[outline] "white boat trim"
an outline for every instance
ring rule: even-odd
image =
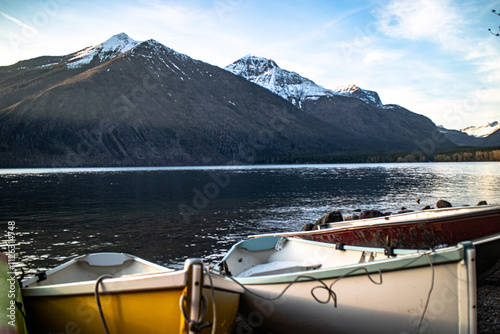
[[[360,263],[356,263],[335,267],[325,267],[321,266],[315,261],[309,262],[308,270],[301,271],[306,277],[298,280],[305,280],[324,279],[340,277],[347,275],[370,274],[377,273],[381,271],[391,271],[433,265],[443,263],[461,261],[464,257],[464,247],[473,247],[470,242],[464,242],[458,246],[442,248],[434,250],[418,250],[394,249],[393,252],[396,258],[386,256],[386,249],[382,248],[343,245],[342,250],[359,252],[362,254],[379,254],[387,258],[369,262],[364,262],[361,270],[355,268],[360,268]],[[264,284],[270,284],[296,281],[299,274],[296,270],[296,263],[288,267],[289,271],[288,273],[286,265],[277,263],[271,265],[268,263],[265,265],[281,268],[278,273],[270,273],[263,270],[261,275],[247,276],[247,272],[243,275],[239,273],[233,276],[233,279],[243,285]],[[284,240],[288,242],[301,244],[318,245],[320,243],[302,239],[272,236],[271,237],[250,239],[237,243],[222,260],[222,262],[226,261],[236,249],[242,249],[250,251],[265,250],[271,250]],[[337,250],[337,246],[333,244],[321,243],[321,247],[325,249]]]
[[[293,238],[268,237],[245,240],[234,246],[223,259],[222,267],[232,279],[246,288],[240,303],[240,313],[250,321],[258,318],[257,327],[263,325],[265,329],[273,332],[302,333],[306,331],[326,333],[332,332],[367,333],[409,332],[476,333],[477,313],[475,270],[475,248],[471,242],[463,242],[453,246],[429,250],[393,250],[398,255],[387,255],[381,248],[344,246],[338,250],[335,245]],[[286,263],[274,263],[291,259],[290,271],[295,271],[294,261],[305,261],[311,264],[322,263],[320,267],[311,267],[307,270],[295,272],[286,272]],[[263,270],[253,276],[248,276],[244,273],[249,268],[271,263],[279,268],[280,272]]]
[[[37,276],[22,281],[23,286],[22,291],[24,296],[52,296],[93,294],[98,275],[94,278],[83,281],[71,281],[63,283],[50,283],[50,277],[66,269],[70,269],[75,266],[81,263],[85,263],[91,266],[103,268],[107,268],[110,271],[106,273],[116,277],[103,279],[101,284],[100,291],[101,294],[167,289],[173,289],[186,286],[187,280],[187,262],[183,270],[174,270],[150,262],[128,254],[116,253],[96,253],[77,257],[53,269],[46,271],[47,281],[42,280]],[[223,290],[227,287],[228,279],[222,276],[211,273],[209,277],[205,274],[203,286],[219,290]],[[146,268],[151,272],[126,273],[122,275],[117,269],[113,270],[113,267],[119,268],[126,261],[133,261],[142,265],[141,268]],[[242,293],[241,287],[236,287],[232,285],[232,291],[235,287],[237,292]],[[106,263],[111,264],[106,267]]]

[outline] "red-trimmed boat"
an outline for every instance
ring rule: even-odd
[[[463,241],[481,242],[482,247],[487,247],[494,250],[488,252],[489,261],[485,265],[485,269],[478,268],[479,273],[485,271],[500,260],[500,205],[480,205],[477,206],[440,208],[373,218],[329,223],[320,225],[318,229],[308,231],[277,233],[268,235],[291,237],[336,244],[346,244],[358,246],[377,247],[397,248],[421,249],[437,247],[443,245],[453,245]],[[256,235],[251,237],[259,237],[267,235]]]

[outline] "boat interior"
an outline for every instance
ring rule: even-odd
[[[381,248],[350,246],[330,244],[319,244],[315,242],[300,239],[283,237],[265,237],[261,238],[250,239],[235,245],[222,262],[223,269],[234,277],[244,277],[283,274],[325,268],[348,266],[360,263],[377,261],[417,252],[419,250],[398,250]]]
[[[45,286],[50,285],[95,280],[103,275],[111,275],[114,277],[121,277],[127,275],[131,275],[164,272],[174,271],[173,270],[138,258],[124,253],[97,253],[77,257],[68,262],[48,271],[39,273],[33,277],[23,281],[23,287]]]

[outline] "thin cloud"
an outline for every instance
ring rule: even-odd
[[[253,1],[219,0],[206,3],[195,0],[178,1],[148,0],[113,2],[106,6],[96,0],[90,0],[84,3],[68,2],[45,27],[19,18],[17,12],[0,13],[0,64],[14,63],[19,56],[32,58],[41,54],[67,54],[96,43],[122,31],[139,40],[154,39],[177,51],[217,66],[224,67],[244,55],[250,53],[274,59],[281,67],[298,73],[330,89],[351,81],[363,88],[378,91],[384,103],[395,103],[430,117],[438,124],[467,126],[470,122],[465,115],[472,115],[483,122],[499,119],[497,94],[500,87],[499,42],[486,30],[498,23],[491,10],[498,1],[489,0],[482,2],[466,0],[380,0],[360,2],[335,2],[324,0],[310,7],[300,2],[275,1],[271,5],[263,0]],[[13,44],[9,36],[33,36],[34,27],[41,33],[18,45],[19,53],[12,52]],[[34,6],[23,8],[24,17],[33,17]],[[470,112],[469,105],[479,106]]]
[[[28,30],[33,33],[38,33],[38,31],[34,28],[15,18],[11,16],[4,12],[0,11],[0,15],[23,28],[24,29]]]
[[[418,0],[406,1],[408,0],[394,0],[378,11],[380,31],[391,37],[397,37],[412,40],[426,40],[436,42],[442,42],[449,37],[449,35],[459,34],[462,20],[461,16],[457,13],[454,6],[452,6],[450,1]]]

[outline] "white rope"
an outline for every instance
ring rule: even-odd
[[[426,303],[420,320],[419,324],[417,328],[416,333],[417,334],[419,333],[425,316],[430,300],[432,292],[433,292],[435,279],[435,271],[434,266],[431,259],[430,258],[430,253],[428,252],[424,254],[426,254],[431,268],[432,269],[431,284],[428,294]]]
[[[212,299],[213,316],[212,317],[212,329],[211,333],[214,334],[215,334],[216,328],[216,309],[215,294],[214,287],[211,275],[208,269],[206,272],[207,276],[208,275],[210,283]]]
[[[291,286],[298,282],[311,281],[315,281],[320,282],[321,286],[316,286],[311,289],[311,295],[316,301],[322,304],[327,304],[332,298],[335,308],[337,305],[336,298],[336,294],[332,289],[334,284],[345,278],[350,276],[359,271],[364,271],[370,281],[374,284],[379,285],[383,284],[383,272],[395,271],[406,268],[424,256],[428,256],[429,264],[432,269],[432,281],[424,310],[424,313],[421,318],[420,322],[421,324],[428,306],[434,285],[434,267],[430,255],[435,251],[431,251],[421,253],[418,257],[399,267],[385,270],[378,269],[379,277],[379,282],[375,281],[371,276],[369,270],[365,267],[358,267],[336,278],[329,286],[321,279],[306,275],[300,275],[286,285],[284,289],[275,297],[266,297],[252,291],[242,284],[232,276],[226,276],[239,285],[248,293],[267,301],[274,301],[282,297]],[[329,295],[326,301],[322,301],[317,298],[314,292],[317,289],[326,289]],[[420,323],[418,330],[420,330]]]

